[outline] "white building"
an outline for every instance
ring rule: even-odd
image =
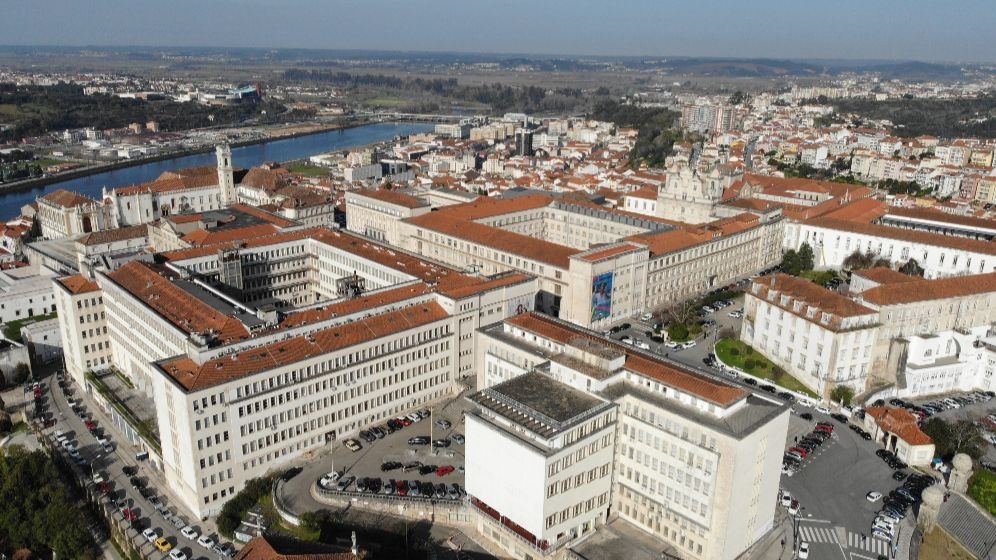
[[[616,411],[612,403],[534,372],[524,374],[488,388],[469,397],[478,407],[466,415],[466,488],[477,514],[478,532],[491,535],[494,530],[509,532],[517,537],[505,541],[505,548],[511,554],[522,557],[536,549],[546,552],[558,548],[589,534],[608,520],[611,494]]]
[[[56,311],[56,304],[53,294],[52,277],[40,274],[35,267],[8,269],[0,272],[0,323],[4,323],[26,319],[32,317],[47,315]]]
[[[864,390],[872,361],[872,350],[878,335],[879,314],[876,310],[860,305],[848,297],[826,289],[806,279],[781,274],[756,279],[746,293],[740,338],[822,397],[827,397],[831,389],[838,385],[850,386],[857,394]]]
[[[537,422],[528,414],[514,415],[523,400],[529,402],[533,411],[557,406],[558,395],[566,395],[562,403],[582,403],[567,409],[588,419],[615,414],[611,501],[611,512],[663,542],[661,548],[685,558],[735,559],[773,527],[782,448],[787,434],[788,406],[772,397],[754,393],[706,373],[693,370],[562,321],[535,313],[525,313],[481,330],[478,351],[478,386],[487,388],[470,399],[505,414],[502,423],[468,420],[488,445],[475,448],[475,438],[468,437],[468,494],[488,507],[479,507],[479,526],[490,539],[513,544],[504,549],[517,558],[546,555],[559,544],[581,535],[589,518],[597,526],[602,510],[599,504],[601,451],[600,425],[584,430],[588,452],[576,452],[564,465],[583,464],[577,468],[595,477],[579,496],[586,500],[569,509],[570,528],[561,528],[559,516],[548,526],[536,524],[555,507],[543,510],[562,486],[554,481],[558,470],[548,468],[545,476],[529,474],[515,499],[500,496],[472,473],[472,466],[491,461],[503,462],[529,431],[557,425],[550,421]],[[525,529],[543,546],[528,546],[529,538],[516,540],[504,518]],[[522,396],[514,380],[531,375],[525,387],[545,382],[547,389]],[[515,387],[515,399],[502,394],[508,386]],[[615,412],[604,409],[601,400],[616,404]]]
[[[40,223],[42,236],[48,239],[60,239],[116,227],[116,223],[109,207],[84,195],[62,189],[59,189],[37,198],[38,208],[36,218]]]

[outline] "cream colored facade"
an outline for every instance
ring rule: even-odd
[[[427,202],[418,206],[405,205],[398,202],[392,202],[388,199],[375,198],[361,191],[348,191],[345,196],[347,223],[347,230],[396,246],[403,246],[402,239],[402,220],[427,213],[431,208]],[[415,199],[404,194],[403,199]]]
[[[66,370],[81,387],[86,385],[84,375],[87,371],[107,369],[113,362],[111,342],[103,296],[97,284],[81,276],[76,276],[54,281],[54,295],[59,321],[59,327],[63,348],[64,363]]]
[[[675,172],[668,173],[666,182],[659,191],[656,209],[659,217],[691,224],[704,223],[713,220],[713,208],[722,198],[723,192],[728,183],[718,172],[714,171],[704,175],[687,166]]]
[[[612,513],[662,541],[661,549],[684,558],[735,559],[773,527],[782,451],[788,428],[788,409],[783,403],[727,386],[723,380],[680,367],[559,320],[534,314],[507,319],[504,323],[481,330],[478,352],[479,387],[495,387],[524,375],[542,375],[617,405],[611,499]],[[505,453],[505,448],[497,441],[487,451],[496,460]],[[511,505],[499,514],[523,516],[529,513]],[[696,385],[686,385],[683,380],[696,378]],[[523,496],[525,502],[536,496]]]

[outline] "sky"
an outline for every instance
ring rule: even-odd
[[[154,0],[4,0],[0,9],[0,45],[59,45],[252,47],[587,55],[683,56],[900,60],[996,62],[996,11],[992,0],[570,0]]]

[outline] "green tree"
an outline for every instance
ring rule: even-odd
[[[18,447],[6,449],[0,457],[0,541],[4,549],[21,548],[30,548],[42,557],[54,555],[58,558],[89,559],[94,557],[94,546],[84,523],[85,515],[76,506],[77,498],[69,494],[69,486],[62,479],[61,474],[47,454],[40,451],[28,452]]]
[[[9,414],[5,412],[0,412],[0,434],[8,434],[12,431],[13,427],[13,423],[11,419]]]
[[[783,255],[783,259],[781,263],[781,268],[784,273],[794,276],[797,276],[803,271],[801,258],[795,250],[789,250]]]
[[[830,391],[830,398],[835,401],[842,403],[842,405],[850,405],[855,395],[854,391],[851,387],[844,385],[837,385]]]
[[[771,376],[774,381],[779,382],[784,378],[787,373],[784,369],[779,366],[773,366],[771,372]]]
[[[689,335],[689,329],[682,323],[673,323],[668,326],[667,330],[669,339],[675,341],[686,341]]]
[[[803,243],[798,252],[798,257],[799,257],[802,270],[806,271],[813,270],[814,266],[814,253],[811,246],[807,243]]]
[[[729,97],[728,102],[733,105],[739,105],[743,103],[747,100],[747,96],[742,90],[737,90]]]
[[[248,480],[243,489],[225,503],[217,519],[217,525],[220,533],[230,539],[234,531],[238,526],[246,512],[259,502],[270,491],[275,475]]]

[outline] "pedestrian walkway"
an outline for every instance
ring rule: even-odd
[[[942,504],[938,520],[939,524],[965,547],[979,558],[988,560],[996,557],[996,525],[991,518],[978,507],[959,494],[953,492],[947,502]]]
[[[885,540],[868,535],[864,535],[848,531],[846,547],[864,550],[872,553],[876,555],[888,555],[890,548],[890,542]]]
[[[829,543],[838,544],[839,540],[833,527],[826,525],[819,526],[803,525],[799,529],[801,540],[811,543]]]

